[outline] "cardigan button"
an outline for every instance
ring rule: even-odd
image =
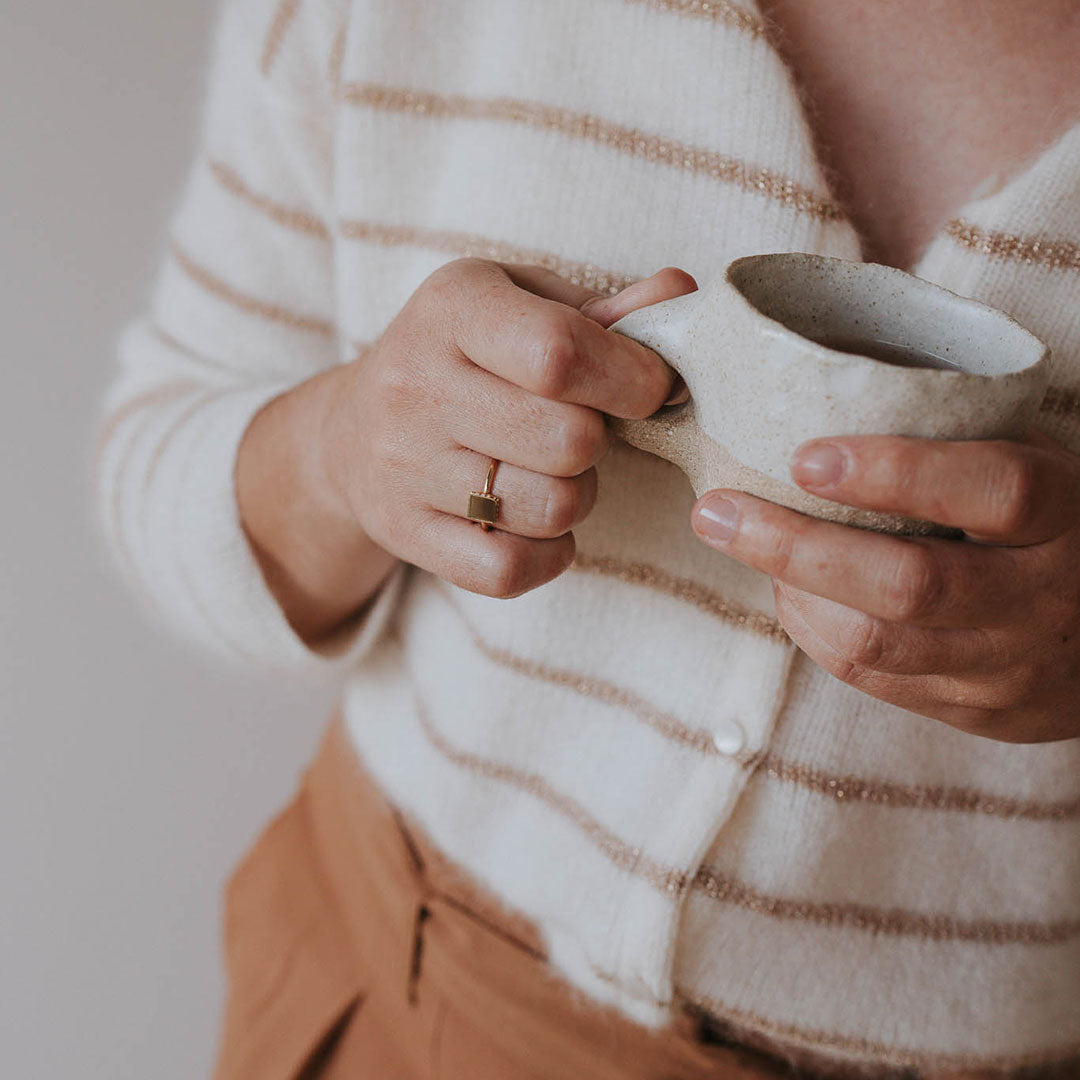
[[[746,735],[742,726],[737,720],[729,719],[717,725],[713,731],[713,745],[720,754],[727,755],[735,755],[744,748],[746,741]]]

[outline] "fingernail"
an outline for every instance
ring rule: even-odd
[[[664,406],[670,406],[683,403],[688,400],[690,396],[688,388],[681,376],[677,376],[672,384],[668,400],[664,401]]]
[[[831,487],[839,483],[847,472],[849,464],[849,456],[842,448],[828,443],[814,445],[796,452],[791,468],[791,473],[794,480],[801,485],[812,487]]]
[[[726,542],[736,534],[738,523],[738,508],[731,499],[721,496],[707,496],[697,504],[694,521],[695,529],[702,538],[710,542]]]

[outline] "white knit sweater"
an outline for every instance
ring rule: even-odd
[[[1080,1054],[1080,742],[1020,747],[981,740],[867,697],[824,674],[793,648],[775,621],[767,580],[702,545],[689,530],[690,486],[672,465],[622,445],[601,462],[598,505],[579,531],[577,564],[557,580],[512,602],[474,596],[400,564],[363,625],[331,655],[306,649],[269,595],[238,522],[232,475],[238,442],[251,417],[269,399],[375,340],[423,278],[461,254],[538,263],[608,292],[673,263],[705,281],[738,254],[793,249],[858,259],[859,238],[829,196],[791,80],[752,7],[719,0],[228,0],[219,33],[204,133],[147,312],[126,330],[101,432],[99,480],[103,525],[128,576],[181,631],[240,661],[343,673],[348,724],[357,748],[390,796],[426,824],[437,844],[543,929],[555,966],[587,993],[650,1023],[663,1023],[677,1000],[693,1000],[746,1033],[836,1058],[928,1067],[1041,1063]],[[1006,185],[973,202],[933,242],[915,271],[949,288],[1004,308],[1053,346],[1057,363],[1044,428],[1080,452],[1080,128]]]

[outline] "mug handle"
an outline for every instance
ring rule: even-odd
[[[693,305],[688,302],[700,298],[700,290],[637,309],[613,323],[609,329],[635,340],[656,352],[686,383],[690,396],[684,403],[663,406],[645,419],[607,418],[612,431],[630,445],[660,457],[676,465],[693,479],[694,466],[692,449],[696,442],[693,430],[696,426],[694,388],[683,364],[683,354]]]

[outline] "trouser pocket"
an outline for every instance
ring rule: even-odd
[[[227,997],[214,1080],[315,1080],[329,1061],[341,1032],[363,1000],[363,986],[341,917],[315,857],[307,797],[303,787],[288,805],[269,823],[230,876],[225,891],[223,937],[227,983]]]

